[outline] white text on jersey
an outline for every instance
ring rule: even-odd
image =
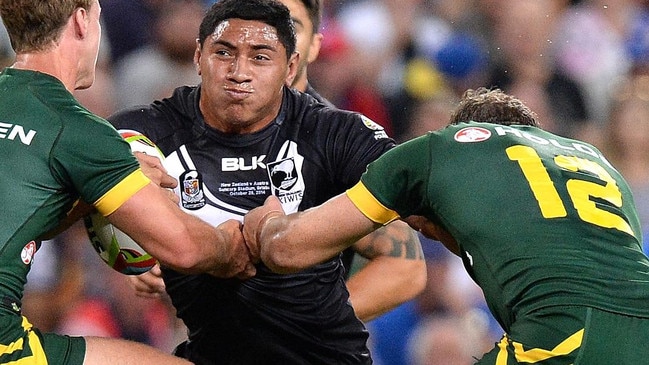
[[[572,141],[571,141],[570,145],[563,145],[558,141],[554,139],[547,139],[537,136],[506,126],[495,126],[496,133],[500,136],[504,136],[509,133],[528,140],[532,142],[544,145],[548,145],[549,144],[567,151],[578,151],[589,155],[599,159],[610,166],[610,164],[605,157],[600,154],[590,146]]]
[[[245,171],[254,170],[258,168],[266,168],[264,161],[267,155],[262,155],[260,156],[253,156],[249,163],[240,157],[224,158],[222,160],[222,171]]]
[[[23,126],[0,122],[0,139],[15,140],[17,136],[24,145],[30,145],[33,139],[37,132],[33,130],[26,132]]]

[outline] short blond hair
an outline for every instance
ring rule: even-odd
[[[99,0],[0,0],[0,16],[7,30],[12,47],[16,53],[39,51],[45,50],[58,40],[62,30],[75,9],[80,8],[88,9]]]

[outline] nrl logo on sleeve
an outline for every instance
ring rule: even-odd
[[[23,248],[21,252],[21,258],[22,262],[26,265],[29,265],[32,261],[37,249],[35,241],[30,241],[30,242],[26,244]]]
[[[462,129],[455,133],[454,138],[457,142],[465,143],[478,142],[485,141],[491,137],[491,132],[487,129],[480,127],[467,127]]]
[[[382,126],[363,115],[361,115],[361,119],[364,125],[369,129],[374,131],[375,139],[388,138],[388,137]]]
[[[361,115],[361,118],[363,122],[366,127],[372,130],[382,130],[384,129],[382,126],[363,115]]]

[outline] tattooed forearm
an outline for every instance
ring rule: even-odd
[[[356,252],[367,259],[371,259],[380,256],[400,257],[411,260],[423,260],[424,258],[420,242],[417,233],[412,229],[402,222],[397,221],[379,229],[360,240],[354,246]]]

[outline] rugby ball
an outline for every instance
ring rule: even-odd
[[[112,225],[106,218],[99,213],[94,213],[84,218],[84,224],[89,238],[94,249],[103,261],[116,271],[128,275],[137,275],[148,271],[158,262],[136,242],[126,234]],[[164,156],[155,144],[148,138],[137,131],[127,130],[119,130],[120,134],[130,145],[133,152],[143,152],[149,155],[156,156],[163,160]]]
[[[164,155],[160,150],[150,139],[139,132],[131,130],[122,129],[118,131],[122,137],[129,143],[132,151],[135,152],[142,152],[148,155],[155,156],[164,161]]]
[[[116,271],[128,275],[137,275],[149,271],[158,261],[140,247],[136,242],[123,232],[112,225],[105,217],[98,213],[94,213],[84,218],[84,224],[90,240],[93,247],[103,261]]]

